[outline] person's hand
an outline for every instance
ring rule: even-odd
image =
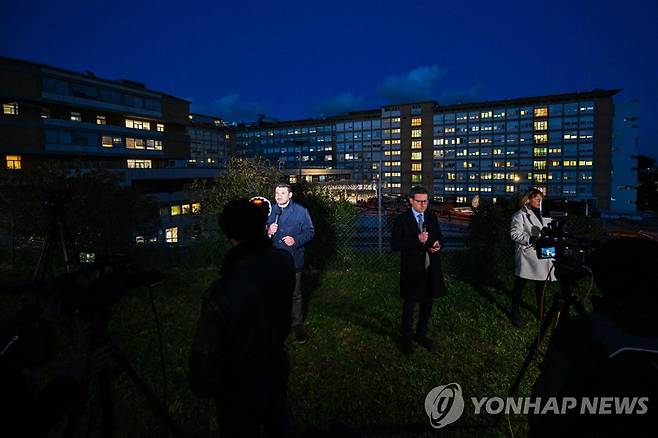
[[[282,240],[289,247],[294,245],[295,243],[295,239],[291,236],[285,236]]]
[[[418,234],[418,238],[420,242],[424,244],[428,240],[429,236],[428,232],[422,232]]]
[[[274,223],[273,223],[269,226],[268,233],[270,236],[275,234],[277,232],[278,228],[278,224]]]
[[[438,252],[441,248],[441,246],[438,240],[433,243],[433,245],[427,250],[431,253],[435,253]]]

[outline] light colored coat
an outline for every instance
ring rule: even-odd
[[[552,219],[543,217],[541,222],[529,207],[523,207],[513,215],[511,223],[510,232],[511,239],[515,242],[515,275],[526,279],[543,281],[547,280],[550,270],[550,281],[557,281],[554,272],[552,259],[538,259],[536,253],[534,246],[530,245],[530,236],[539,236],[541,229],[551,222]]]

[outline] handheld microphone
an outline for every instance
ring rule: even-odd
[[[277,210],[275,214],[275,219],[274,223],[277,224],[278,224],[278,221],[282,213],[282,211],[281,207],[277,206]]]

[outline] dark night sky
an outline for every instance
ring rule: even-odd
[[[192,100],[193,111],[215,114],[228,120],[252,120],[258,112],[283,120],[333,114],[345,110],[374,108],[384,103],[433,99],[443,103],[498,99],[606,88],[623,88],[621,99],[641,98],[641,152],[658,157],[658,8],[654,2],[631,0],[525,2],[481,1],[333,1],[226,2],[220,1],[102,2],[0,1],[0,54],[78,71],[92,70],[99,76],[112,79],[127,78],[145,83],[148,87]]]

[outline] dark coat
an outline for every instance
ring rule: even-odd
[[[275,248],[288,251],[293,257],[296,271],[301,271],[304,265],[304,255],[305,251],[304,247],[314,236],[315,231],[309,213],[305,207],[290,200],[289,206],[281,209],[278,205],[274,204],[270,215],[268,219],[268,226],[275,222],[279,209],[281,213],[278,219],[278,230],[271,238]],[[281,239],[286,236],[290,236],[295,239],[295,243],[292,247],[288,247]]]
[[[295,285],[295,272],[292,258],[287,252],[274,249],[267,235],[252,242],[242,242],[228,252],[222,267],[222,276],[206,291],[201,313],[194,337],[190,362],[190,379],[193,391],[199,396],[227,397],[240,389],[240,385],[258,378],[266,377],[276,370],[283,370],[278,376],[285,379],[287,359],[284,344],[291,327],[292,296]]]
[[[401,252],[400,281],[400,295],[404,300],[417,301],[425,301],[442,296],[446,294],[446,287],[444,282],[440,255],[443,250],[433,253],[428,253],[427,249],[436,241],[443,247],[444,241],[436,215],[428,209],[424,214],[424,218],[429,236],[427,241],[424,245],[418,240],[419,228],[411,208],[397,217],[393,225],[391,245],[393,250]],[[425,269],[425,253],[429,254],[430,262],[429,268]]]

